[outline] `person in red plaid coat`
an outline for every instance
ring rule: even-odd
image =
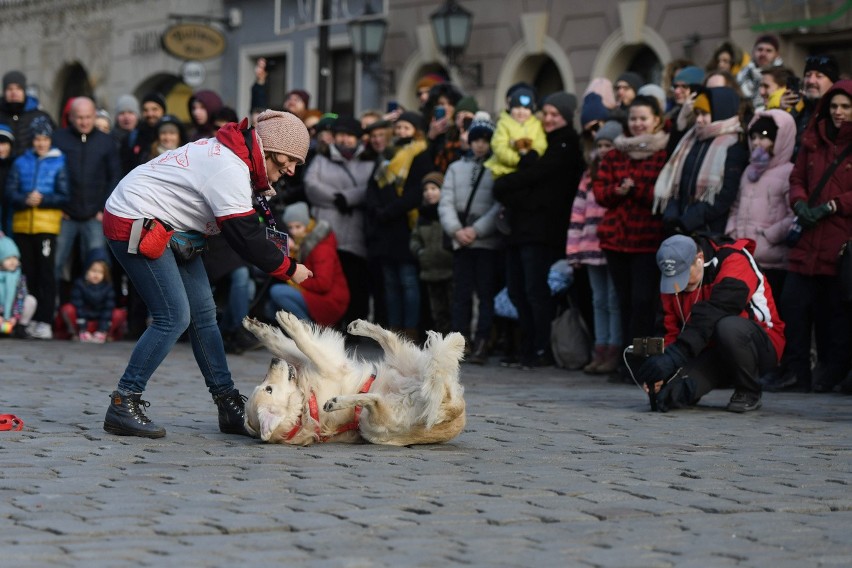
[[[622,317],[623,341],[628,345],[633,337],[652,336],[659,299],[656,287],[657,273],[655,258],[656,251],[663,240],[663,228],[661,216],[652,214],[655,182],[667,159],[666,146],[669,135],[662,130],[663,116],[658,100],[648,96],[637,96],[630,105],[628,117],[629,135],[618,136],[614,141],[615,148],[602,159],[593,187],[596,201],[607,210],[598,227],[601,248],[605,253],[619,299]]]

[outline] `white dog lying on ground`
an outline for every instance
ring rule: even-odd
[[[307,445],[317,442],[357,442],[363,439],[376,444],[404,445],[448,442],[462,431],[466,420],[462,386],[459,381],[459,363],[463,355],[465,340],[458,332],[445,336],[430,330],[423,349],[384,328],[363,320],[353,321],[348,327],[348,333],[375,339],[384,351],[384,359],[374,362],[352,357],[345,349],[343,335],[333,329],[303,322],[289,312],[281,311],[275,317],[287,335],[278,328],[247,317],[243,323],[275,356],[263,382],[254,389],[246,404],[246,428],[265,442]]]

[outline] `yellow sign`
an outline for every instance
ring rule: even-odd
[[[193,23],[181,23],[170,26],[163,34],[162,39],[163,48],[170,54],[181,59],[194,60],[203,60],[220,56],[225,50],[226,42],[224,34],[217,29],[208,25]]]

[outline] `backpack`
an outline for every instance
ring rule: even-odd
[[[582,368],[589,360],[592,344],[591,335],[579,309],[567,298],[567,308],[551,322],[551,348],[553,357],[558,367],[573,370]]]

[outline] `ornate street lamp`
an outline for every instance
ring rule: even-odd
[[[472,74],[477,86],[482,86],[482,67],[480,63],[472,63],[464,64],[459,61],[468,44],[472,27],[472,13],[462,7],[454,0],[446,0],[444,4],[434,13],[430,17],[432,29],[438,46],[446,57],[449,65],[457,68],[462,75]]]
[[[368,3],[362,16],[349,22],[348,29],[353,54],[361,60],[365,70],[379,82],[383,90],[388,91],[393,83],[393,70],[383,70],[380,61],[384,46],[388,25],[387,21],[373,10],[372,5]]]

